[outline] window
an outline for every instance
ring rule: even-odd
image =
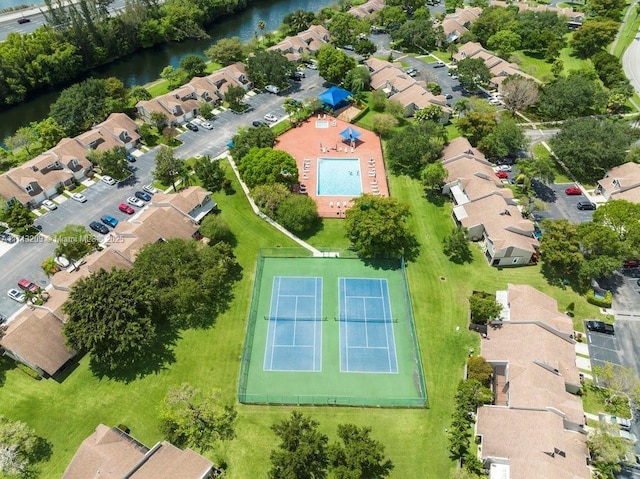
[[[34,192],[32,191],[34,190],[32,184],[28,184],[25,188],[28,193]]]
[[[512,264],[518,264],[519,262],[519,258],[517,257],[515,258],[513,258]]]

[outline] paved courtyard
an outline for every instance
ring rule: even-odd
[[[318,212],[321,217],[344,217],[352,199],[363,194],[371,194],[385,196],[389,194],[380,140],[375,133],[326,115],[313,116],[298,127],[292,129],[280,136],[276,148],[290,153],[296,160],[299,173],[299,182],[306,187],[306,193],[318,204]],[[320,177],[319,172],[320,159],[356,159],[358,163],[344,171],[334,173],[323,167]],[[348,128],[352,128],[359,136],[355,140],[344,139],[340,134]],[[340,194],[339,187],[341,182],[358,185],[357,192],[347,188],[343,190],[349,194]]]

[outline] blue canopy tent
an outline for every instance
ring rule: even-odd
[[[351,96],[351,92],[335,86],[333,86],[319,95],[319,98],[324,104],[330,106],[333,110],[347,103],[347,98]]]
[[[348,127],[340,133],[341,137],[346,140],[357,139],[361,136],[361,133],[357,130],[351,127]]]

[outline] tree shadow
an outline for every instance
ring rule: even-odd
[[[114,367],[98,361],[92,356],[90,362],[90,368],[93,374],[99,379],[106,378],[121,382],[128,383],[153,373],[158,373],[166,369],[167,365],[174,363],[176,359],[174,348],[180,336],[179,331],[168,320],[158,324],[156,339],[148,346],[122,358],[122,362]]]
[[[448,256],[449,261],[453,263],[458,265],[469,264],[473,262],[473,255],[471,250],[472,249],[468,248],[464,251],[460,251],[453,255]]]
[[[14,368],[16,363],[5,356],[0,356],[0,387],[3,385],[6,379],[6,372]]]
[[[543,262],[541,269],[541,273],[549,285],[560,287],[562,290],[569,288],[573,291],[579,294],[584,294],[586,290],[584,286],[580,283],[579,278],[575,275],[572,276],[564,275]]]
[[[299,238],[305,241],[319,233],[324,230],[324,225],[323,220],[319,219],[313,223],[311,227],[304,231],[296,233]]]
[[[427,190],[425,193],[425,197],[427,201],[435,206],[442,207],[447,201],[447,197],[439,192],[432,190]]]

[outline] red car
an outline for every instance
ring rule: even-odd
[[[31,281],[26,279],[21,279],[18,281],[18,285],[22,290],[29,291],[30,291],[34,293],[37,293],[40,288],[38,285]]]
[[[508,173],[504,171],[498,171],[494,174],[500,179],[507,179],[508,177]]]
[[[565,189],[565,194],[568,195],[582,195],[582,193],[581,189],[575,186],[573,186]]]
[[[119,208],[120,211],[125,213],[128,214],[134,214],[134,209],[130,206],[124,203],[120,203],[118,208]]]

